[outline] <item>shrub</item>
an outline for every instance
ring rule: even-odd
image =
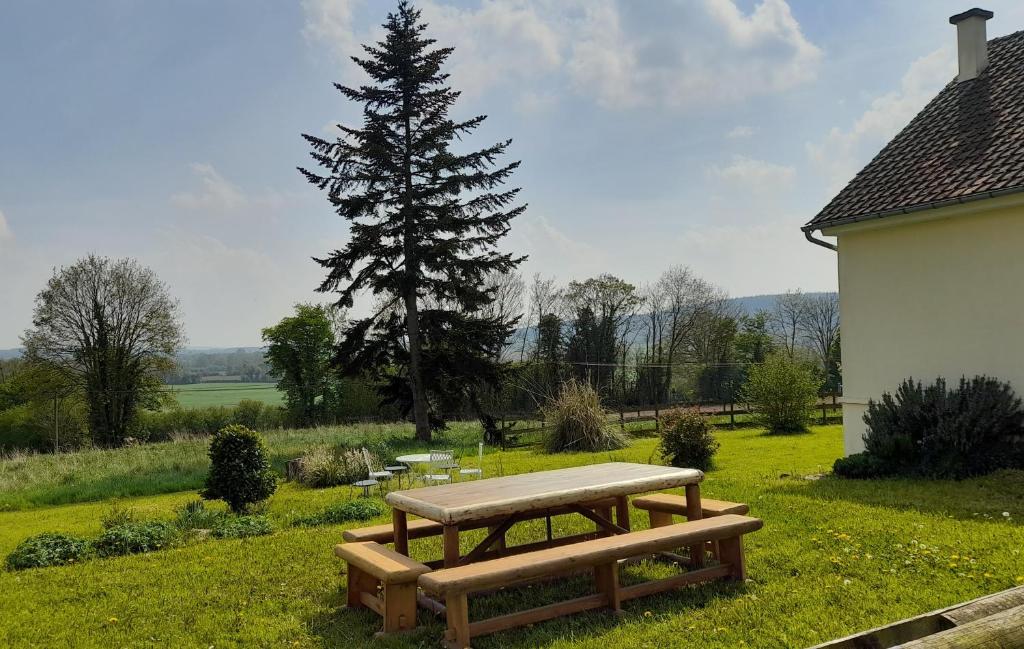
[[[547,452],[582,451],[596,451],[618,449],[626,446],[626,440],[623,434],[615,428],[609,425],[598,394],[589,384],[571,379],[561,385],[558,394],[543,407],[545,419],[551,422],[552,428],[546,439]]]
[[[367,477],[368,470],[359,449],[349,449],[342,446],[336,447],[326,445],[314,446],[306,451],[300,459],[300,466],[298,480],[305,485],[318,488],[352,484]]]
[[[213,528],[212,535],[218,538],[245,538],[266,535],[273,532],[273,527],[266,515],[245,515],[234,517],[225,517]]]
[[[220,430],[212,439],[209,451],[211,465],[206,481],[206,488],[202,493],[203,498],[224,500],[234,513],[244,513],[253,504],[266,500],[275,492],[277,486],[275,474],[271,469],[266,446],[258,434],[244,426],[230,425]]]
[[[121,506],[118,502],[114,502],[106,513],[101,518],[101,524],[104,530],[123,525],[135,522],[137,517],[133,508]]]
[[[126,523],[107,529],[93,542],[93,546],[100,557],[107,557],[148,552],[164,548],[172,544],[176,537],[176,530],[172,524],[162,521],[146,521]]]
[[[864,416],[867,431],[864,437],[865,451],[886,473],[958,479],[985,474],[1001,468],[1024,468],[1024,413],[1021,402],[1008,384],[989,377],[977,376],[969,380],[962,376],[956,388],[950,390],[942,377],[926,387],[910,378],[904,381],[893,395],[885,392],[879,402],[871,401]]]
[[[859,453],[837,459],[833,466],[833,471],[837,476],[854,479],[866,479],[883,477],[891,473],[891,467],[885,462],[874,456],[867,453]]]
[[[663,458],[675,467],[693,467],[707,472],[712,467],[714,455],[721,446],[712,433],[713,429],[706,417],[693,409],[678,409],[665,412],[660,419],[660,437],[659,450]]]
[[[327,508],[316,514],[292,519],[292,525],[299,526],[313,526],[344,523],[350,521],[363,521],[378,517],[387,513],[388,509],[384,504],[372,499],[362,498],[358,500],[347,501]]]
[[[782,354],[776,354],[766,358],[762,364],[750,367],[743,391],[743,399],[753,407],[755,421],[767,428],[769,433],[789,433],[805,431],[817,400],[820,383],[808,367]]]
[[[6,558],[5,564],[8,570],[19,570],[31,568],[64,565],[81,561],[88,556],[90,548],[88,541],[60,533],[44,533],[24,539]]]
[[[203,500],[193,500],[181,506],[176,509],[177,517],[175,523],[178,528],[183,531],[200,530],[212,530],[222,523],[227,516],[225,512],[207,509]]]

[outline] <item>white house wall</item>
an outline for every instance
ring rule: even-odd
[[[847,453],[862,451],[863,417],[868,399],[878,399],[884,391],[893,391],[903,379],[910,376],[927,382],[940,375],[953,382],[963,375],[987,374],[1011,382],[1018,392],[1024,394],[1024,208],[1019,206],[892,226],[899,217],[886,218],[887,224],[844,232],[837,232],[843,367],[845,445]]]

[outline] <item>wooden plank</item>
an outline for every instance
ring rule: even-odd
[[[620,588],[619,596],[621,600],[627,600],[676,589],[689,585],[726,577],[731,573],[731,566],[722,564],[657,580],[644,582]]]
[[[384,633],[394,633],[415,628],[416,624],[417,586],[415,582],[385,585],[383,594],[384,608],[384,625],[383,629]]]
[[[1003,649],[1017,647],[1024,647],[1024,604],[1010,609],[1005,610],[929,636],[903,644],[901,649]]]
[[[346,561],[349,565],[369,574],[385,583],[401,583],[415,581],[418,576],[430,570],[426,565],[415,561],[406,556],[373,542],[340,544],[335,546],[335,554]]]
[[[680,515],[687,515],[687,502],[685,496],[665,493],[658,493],[641,496],[633,499],[632,503],[634,508]],[[745,504],[706,498],[701,497],[701,503],[702,517],[727,514],[748,514],[749,506]]]
[[[944,613],[944,617],[959,626],[1002,611],[1019,606],[1024,605],[1024,587],[1020,587],[1001,592],[969,603]]]
[[[606,606],[616,612],[621,611],[621,604],[619,580],[619,566],[617,561],[606,564],[599,565],[594,567],[594,580],[598,592],[604,596],[606,600]]]
[[[540,607],[474,622],[469,625],[469,636],[480,636],[511,628],[537,623],[543,621],[605,606],[605,596],[601,594],[595,594]]]
[[[446,603],[446,614],[448,629],[446,636],[449,646],[458,649],[469,649],[471,634],[468,615],[468,600],[466,594],[450,597]]]
[[[584,503],[601,499],[667,489],[700,483],[704,474],[698,470],[633,463],[613,462],[448,484],[388,493],[385,500],[396,509],[447,524],[453,524],[570,504]]]
[[[571,570],[579,567],[592,566],[629,556],[653,554],[661,550],[688,545],[698,541],[714,540],[733,537],[760,529],[764,523],[758,519],[735,515],[727,515],[609,537],[507,557],[421,575],[417,583],[427,591],[436,593],[465,592]]]

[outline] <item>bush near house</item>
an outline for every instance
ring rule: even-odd
[[[713,428],[705,417],[694,409],[675,409],[664,413],[660,419],[660,438],[659,449],[661,456],[673,466],[697,468],[703,471],[709,471],[713,464],[713,457],[720,445],[713,435]]]
[[[928,386],[909,378],[901,384],[894,395],[885,392],[880,402],[870,401],[864,420],[867,425],[864,453],[837,460],[833,472],[844,477],[860,478],[887,475],[909,475],[956,479],[986,474],[999,469],[1024,467],[1024,412],[1021,401],[1014,393],[1009,384],[990,377],[977,376],[969,380],[962,376],[957,387],[949,389],[941,376]]]
[[[768,356],[763,363],[751,366],[742,392],[743,400],[750,404],[755,414],[755,421],[767,428],[769,434],[805,432],[817,400],[820,383],[810,368],[782,353]]]
[[[220,430],[212,439],[209,451],[211,465],[206,481],[206,488],[202,493],[203,498],[224,500],[234,513],[245,513],[251,505],[265,500],[273,494],[277,487],[275,474],[271,469],[267,447],[260,436],[252,430],[240,425],[231,425]]]

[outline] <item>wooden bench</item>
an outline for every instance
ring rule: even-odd
[[[723,578],[742,580],[746,577],[741,535],[761,529],[762,520],[738,515],[724,515],[716,517],[601,538],[565,546],[550,548],[422,574],[418,579],[420,588],[445,598],[448,629],[444,638],[450,648],[467,649],[473,637],[587,610],[605,607],[618,611],[622,601],[709,580]],[[593,569],[597,594],[470,623],[468,613],[468,594],[528,582],[542,577],[577,572],[580,568]],[[622,587],[618,581],[619,560],[670,550],[683,546],[700,545],[709,541],[719,541],[721,549],[721,564],[658,580]]]
[[[643,496],[633,499],[632,503],[635,508],[648,511],[651,527],[659,527],[673,524],[673,513],[689,518],[685,496],[665,493],[659,493]],[[702,518],[706,518],[730,514],[746,515],[749,511],[749,506],[745,504],[706,498],[701,498],[701,512]],[[711,542],[709,548],[713,557],[719,557],[719,549],[717,543]]]
[[[342,531],[343,539],[347,542],[375,542],[381,544],[392,544],[394,540],[394,529],[392,523],[351,529]],[[443,524],[425,519],[412,519],[407,522],[409,540],[443,535]],[[610,498],[587,503],[584,506],[595,511],[609,519],[616,502],[614,498]],[[501,523],[504,517],[477,521],[471,524],[459,526],[463,530],[489,528]],[[559,507],[548,510],[538,511],[533,518],[543,518],[551,516],[572,513],[570,507]]]
[[[369,607],[383,618],[383,633],[390,633],[414,628],[416,624],[417,596],[417,578],[429,572],[430,568],[375,542],[337,544],[333,552],[347,562],[347,605],[353,608]]]

